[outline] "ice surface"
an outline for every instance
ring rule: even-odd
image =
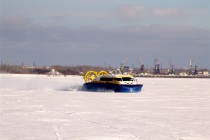
[[[132,93],[116,93],[110,92],[102,93],[81,91],[80,89],[83,83],[82,77],[76,76],[58,77],[54,77],[39,75],[26,75],[0,74],[0,140],[210,140],[210,79],[172,79],[138,78],[138,82],[144,84],[141,92],[136,94]]]

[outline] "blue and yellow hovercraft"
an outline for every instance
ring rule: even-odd
[[[83,85],[83,89],[87,91],[94,91],[101,92],[105,91],[124,92],[129,92],[136,93],[140,91],[143,85],[142,84],[138,84],[136,79],[131,75],[129,74],[125,74],[119,73],[117,74],[109,73],[105,71],[95,72],[97,71],[88,71],[84,76],[85,83]]]

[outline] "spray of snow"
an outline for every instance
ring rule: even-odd
[[[7,89],[26,90],[51,90],[70,91],[76,91],[80,90],[83,83],[83,81],[82,77],[78,76],[65,76],[67,77],[61,76],[56,76],[38,75],[21,75],[13,74],[9,76],[7,75],[9,74],[2,74],[0,78],[1,78],[0,83],[1,81],[0,88]],[[75,80],[72,80],[73,79]]]

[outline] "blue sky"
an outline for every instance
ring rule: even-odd
[[[109,64],[117,67],[126,56],[130,65],[137,65],[136,60],[140,57],[142,64],[152,66],[155,58],[159,59],[163,66],[168,67],[169,60],[177,67],[188,67],[191,58],[197,66],[204,68],[210,68],[210,37],[210,0],[178,0],[174,1],[164,0],[105,0],[107,1],[98,0],[20,0],[16,1],[12,0],[0,0],[0,49],[1,61],[7,62],[13,64],[20,64],[23,62],[28,65],[32,65],[34,61],[38,65],[49,65],[53,64],[68,65],[81,65],[85,64],[90,65],[100,65]]]

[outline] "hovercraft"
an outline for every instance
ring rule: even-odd
[[[132,75],[128,74],[124,74],[120,73],[116,74],[111,73],[109,74],[108,72],[104,71],[97,72],[93,71],[88,71],[84,76],[85,83],[83,85],[83,90],[90,91],[103,92],[107,91],[122,92],[128,92],[135,93],[140,92],[143,85],[142,84],[138,84],[137,81]]]

